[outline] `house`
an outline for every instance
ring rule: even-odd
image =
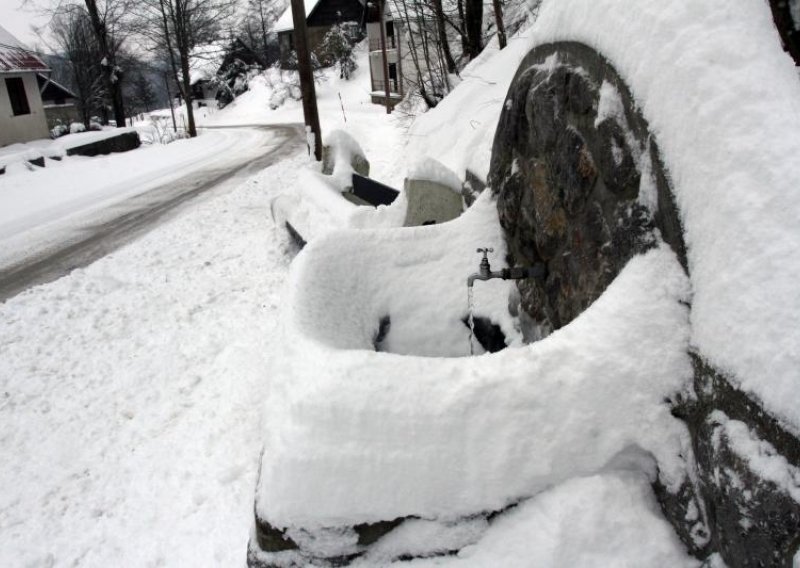
[[[37,81],[37,74],[50,72],[45,63],[4,28],[0,27],[0,146],[49,137],[46,117]]]
[[[401,16],[392,12],[393,3],[384,1],[382,23],[380,11],[376,1],[369,1],[366,16],[366,25],[369,47],[369,56],[371,87],[371,98],[373,103],[382,105],[386,104],[386,95],[387,79],[384,75],[383,50],[381,39],[381,27],[383,27],[388,69],[389,104],[392,108],[401,101],[407,92],[417,85],[417,67],[421,75],[425,75],[429,72],[427,55],[423,46],[427,40],[423,37],[438,37],[435,21],[429,18],[413,18],[410,29]],[[441,73],[438,68],[434,73]]]
[[[376,104],[386,104],[386,94],[387,80],[384,75],[383,54],[383,46],[381,38],[381,28],[383,25],[388,72],[389,104],[392,108],[402,99],[409,86],[403,73],[403,64],[410,65],[409,56],[410,52],[404,31],[404,23],[402,19],[393,17],[389,3],[384,2],[383,17],[383,23],[376,3],[369,2],[366,18],[366,25],[369,48],[369,57],[371,88],[370,89],[372,102]]]
[[[42,100],[43,108],[45,113],[47,125],[50,130],[58,124],[70,125],[73,122],[83,122],[76,105],[77,101],[77,96],[66,87],[50,78],[46,74],[39,73],[37,76],[37,82]]]
[[[307,28],[308,46],[311,52],[317,51],[330,28],[337,24],[349,24],[360,30],[365,17],[365,4],[358,0],[306,0],[305,7]],[[293,19],[291,6],[290,5],[277,21],[273,31],[277,32],[280,51],[280,59],[282,67],[291,66],[292,54],[295,50],[293,33],[294,29]]]

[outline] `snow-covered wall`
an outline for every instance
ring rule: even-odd
[[[592,47],[611,62],[631,90],[658,143],[671,180],[685,232],[692,286],[692,347],[757,399],[796,433],[800,432],[800,393],[795,384],[800,361],[800,298],[795,291],[800,271],[795,252],[800,249],[800,135],[800,82],[791,58],[782,50],[767,3],[744,0],[674,1],[643,0],[625,4],[611,0],[544,1],[537,22],[496,56],[491,47],[463,72],[464,82],[441,104],[419,120],[411,131],[416,152],[435,157],[460,173],[467,167],[484,176],[488,169],[493,134],[510,81],[522,57],[534,46],[556,41],[577,41]]]

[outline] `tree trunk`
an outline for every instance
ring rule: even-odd
[[[190,79],[189,59],[187,50],[182,50],[180,54],[181,69],[183,86],[183,93],[187,111],[188,131],[190,137],[196,137],[197,135],[193,111],[193,99],[191,90]]]
[[[457,70],[455,62],[451,53],[446,33],[445,23],[442,0],[434,0],[434,4],[438,35],[439,35],[442,52],[448,73],[455,74]],[[493,0],[496,2],[499,0]]]
[[[115,54],[108,44],[108,33],[106,22],[100,19],[96,0],[84,0],[90,17],[95,35],[97,39],[104,59],[101,64],[105,86],[113,108],[116,126],[121,128],[126,126],[126,120],[121,86],[122,74],[116,67]]]
[[[501,50],[505,48],[507,44],[505,29],[503,21],[503,17],[501,5],[499,0],[493,0],[494,11],[499,45],[499,49]]]
[[[470,59],[476,58],[480,53],[482,49],[482,31],[483,9],[483,4],[482,0],[465,0],[465,23],[467,39],[467,54]]]
[[[191,91],[189,61],[190,40],[188,26],[187,15],[184,10],[184,0],[175,0],[171,12],[177,50],[179,55],[182,81],[178,81],[186,107],[188,124],[187,129],[189,136],[193,138],[197,136],[192,104],[193,100]]]
[[[467,54],[468,50],[468,42],[466,33],[466,29],[464,9],[464,0],[457,0],[457,7],[459,19],[459,31],[461,39],[462,49],[462,54]]]

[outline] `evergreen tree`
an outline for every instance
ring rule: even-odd
[[[324,65],[338,65],[340,73],[340,78],[349,79],[357,67],[353,53],[354,39],[346,30],[342,25],[337,24],[333,26],[325,36],[320,47],[320,53],[321,59]]]

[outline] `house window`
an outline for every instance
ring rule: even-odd
[[[391,20],[386,22],[386,43],[388,48],[396,48],[393,20],[392,22]]]
[[[14,77],[5,79],[6,85],[10,100],[13,114],[15,116],[25,115],[30,114],[30,109],[24,86],[23,79],[18,77]]]
[[[388,66],[390,85],[391,91],[397,92],[397,63],[390,63]]]

